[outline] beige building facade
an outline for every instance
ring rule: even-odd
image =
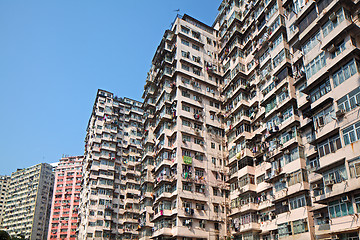
[[[31,167],[23,169],[19,169],[11,174],[10,180],[9,182],[5,213],[3,221],[3,226],[8,233],[13,237],[19,236],[23,236],[27,239],[34,240],[47,240],[48,227],[50,216],[54,181],[53,168],[50,164],[42,163]]]
[[[0,176],[0,230],[4,230],[3,225],[3,220],[5,212],[6,206],[5,207],[9,183],[10,181],[10,177],[8,176]]]
[[[221,109],[219,86],[221,82],[221,73],[217,59],[217,44],[216,31],[211,27],[189,16],[185,15],[176,18],[170,30],[166,31],[155,53],[144,89],[144,101],[143,106],[145,119],[144,125],[145,133],[143,138],[144,154],[142,159],[140,239],[223,239],[226,235],[226,215],[228,187],[226,182],[227,166],[226,158],[227,154],[224,131],[218,113]]]
[[[230,194],[231,205],[229,214],[231,234],[235,239],[341,239],[352,240],[359,239],[359,193],[360,183],[358,179],[360,149],[358,140],[360,124],[358,120],[359,106],[359,38],[358,3],[351,1],[266,1],[223,1],[219,8],[219,14],[213,26],[218,29],[221,49],[219,55],[224,71],[224,83],[222,94],[224,98],[224,117],[229,150]]]
[[[240,240],[307,239],[330,239],[359,240],[360,184],[358,180],[360,170],[360,133],[359,110],[360,103],[358,2],[354,1],[244,1],[230,0],[221,2],[218,14],[212,28],[186,15],[177,17],[171,28],[166,31],[156,52],[145,84],[144,97],[145,134],[143,138],[144,154],[142,160],[140,238],[173,239],[220,238],[229,237]],[[218,198],[212,189],[217,188],[222,189],[224,198]],[[200,187],[203,179],[206,186],[203,192]],[[212,136],[215,131],[222,133],[216,137]]]
[[[132,99],[124,98],[118,98],[114,94],[104,90],[98,90],[91,117],[89,121],[85,143],[83,175],[79,216],[79,222],[78,239],[138,239],[138,231],[137,233],[139,215],[140,161],[142,151],[141,147],[142,121],[142,116],[141,103]]]

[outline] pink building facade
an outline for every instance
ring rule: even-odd
[[[78,212],[80,197],[82,174],[82,170],[83,156],[75,156],[73,157],[65,157],[60,160],[58,165],[55,170],[55,182],[53,198],[50,221],[48,239],[62,239],[75,240],[77,236],[76,232],[78,224]]]

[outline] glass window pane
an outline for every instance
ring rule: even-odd
[[[349,66],[346,66],[343,70],[345,78],[345,80],[349,78],[350,76],[350,70]]]
[[[356,68],[354,62],[352,62],[349,67],[350,68],[351,76],[355,74],[356,72]]]
[[[354,131],[352,131],[348,134],[350,135],[350,140],[351,142],[355,142],[356,140],[356,139]]]
[[[354,214],[354,212],[353,208],[352,203],[347,203],[348,214]]]
[[[341,206],[341,215],[343,216],[347,215],[347,208],[346,203],[342,203]]]
[[[333,207],[329,207],[329,210],[331,218],[335,218],[336,216],[335,212],[335,208]]]
[[[337,206],[333,206],[335,207],[335,211],[336,217],[340,217],[341,216],[341,212],[340,207],[339,205],[335,205]]]
[[[349,136],[348,135],[344,135],[344,141],[345,145],[351,144],[350,143]]]

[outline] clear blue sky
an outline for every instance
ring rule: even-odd
[[[162,37],[163,32],[168,28],[176,15],[175,9],[181,9],[180,14],[187,14],[211,25],[215,19],[220,0],[100,0],[46,0],[42,1],[32,0],[0,0],[0,89],[1,119],[0,157],[1,161],[0,175],[9,174],[17,169],[34,165],[41,162],[55,163],[63,154],[82,155],[84,150],[84,139],[89,118],[97,89],[100,88],[111,91],[117,95],[141,100],[146,74],[150,67],[152,57]]]

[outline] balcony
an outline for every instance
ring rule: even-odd
[[[234,231],[233,229],[232,234],[235,235],[236,235],[240,233],[251,231],[257,232],[261,232],[260,224],[256,222],[249,222],[251,223],[240,224],[239,227]]]
[[[171,227],[163,227],[154,231],[151,238],[154,238],[152,239],[162,236],[167,236],[171,237],[173,236],[172,229]]]
[[[360,185],[360,178],[355,178],[357,179],[351,179],[351,181],[347,180],[343,181],[339,183],[334,183],[333,185],[325,187],[325,194],[320,195],[315,197],[313,201],[316,203],[325,204],[329,201],[330,201],[334,198],[338,197],[346,193],[348,193],[354,191],[358,189]]]

